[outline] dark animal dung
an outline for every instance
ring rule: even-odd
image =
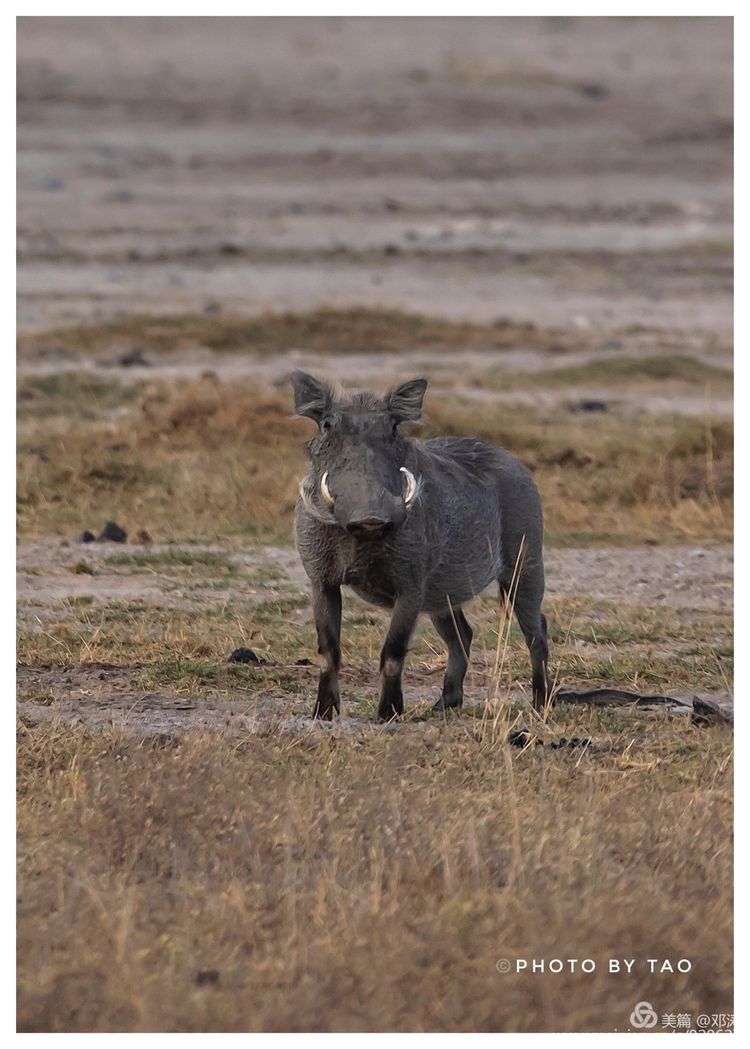
[[[260,660],[254,651],[246,647],[239,647],[232,652],[228,659],[229,663],[249,664],[260,665]]]
[[[102,542],[107,541],[121,543],[127,543],[127,533],[123,528],[113,521],[107,521],[96,540]]]
[[[151,362],[145,356],[141,347],[133,347],[118,357],[118,364],[122,367],[151,367]]]
[[[592,742],[589,738],[577,737],[566,738],[562,737],[558,740],[545,743],[535,735],[525,730],[514,730],[508,733],[507,742],[513,746],[524,748],[531,745],[542,746],[550,750],[564,749],[587,748],[591,746]]]

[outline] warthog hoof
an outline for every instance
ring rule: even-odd
[[[340,704],[338,694],[325,690],[320,690],[318,694],[312,715],[313,719],[320,719],[330,721],[333,719],[334,710],[340,714]]]
[[[434,704],[432,709],[436,712],[443,712],[450,709],[460,709],[463,703],[463,697],[461,696],[456,697],[446,696],[441,696],[441,698]]]
[[[402,715],[395,711],[388,713],[378,711],[378,721],[385,724],[394,721],[399,720]]]

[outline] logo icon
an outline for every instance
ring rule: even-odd
[[[638,1002],[630,1015],[630,1022],[631,1026],[638,1029],[653,1028],[657,1023],[658,1017],[651,1004],[645,1001]]]

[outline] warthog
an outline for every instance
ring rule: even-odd
[[[296,414],[314,420],[319,430],[308,445],[310,469],[300,484],[295,513],[295,542],[311,584],[321,669],[313,717],[328,719],[340,708],[338,677],[340,668],[341,586],[345,583],[369,603],[394,610],[380,657],[382,684],[378,715],[385,721],[403,713],[402,670],[409,642],[420,612],[427,612],[448,649],[448,662],[437,710],[461,707],[472,633],[461,606],[497,580],[501,596],[509,596],[530,652],[534,706],[543,711],[549,697],[547,625],[541,609],[544,587],[542,512],[537,488],[527,469],[508,452],[470,438],[442,437],[422,442],[402,435],[399,424],[420,419],[427,380],[420,378],[403,383],[382,398],[365,392],[337,400],[330,389],[312,376],[296,371],[292,377]]]

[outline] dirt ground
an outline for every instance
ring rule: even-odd
[[[278,662],[273,644],[258,654],[280,670],[293,672],[304,695],[284,692],[287,681],[255,680],[252,696],[239,688],[197,689],[191,696],[187,681],[178,690],[139,692],[138,685],[148,658],[131,665],[103,664],[89,648],[81,665],[67,658],[60,666],[32,665],[19,667],[19,714],[28,724],[49,720],[98,728],[117,725],[121,730],[147,736],[156,732],[189,730],[254,731],[273,722],[290,732],[330,729],[310,722],[307,716],[317,670],[306,579],[293,547],[255,547],[249,553],[218,546],[150,546],[141,550],[145,569],[133,571],[139,553],[113,554],[111,544],[72,545],[66,541],[24,542],[18,549],[20,631],[55,639],[56,627],[75,619],[77,607],[86,611],[76,628],[88,634],[99,617],[119,607],[205,612],[206,592],[195,580],[156,567],[163,560],[219,559],[236,573],[212,584],[208,601],[243,618],[246,629],[252,629],[252,605],[288,600],[297,603],[291,613],[292,628],[298,636],[294,663]],[[607,641],[584,641],[577,634],[584,622],[606,627],[607,619],[621,617],[627,607],[657,609],[665,603],[678,618],[673,636],[662,639],[660,649],[663,659],[679,659],[692,623],[711,613],[727,624],[732,602],[732,556],[731,547],[684,547],[552,549],[547,554],[548,601],[568,600],[578,603],[562,647],[577,654],[584,648],[589,659],[598,648],[610,659]],[[361,701],[374,698],[377,681],[375,669],[358,659],[352,672],[345,666],[344,679],[349,686],[341,731],[369,732],[372,721]],[[407,698],[422,713],[438,698],[441,661],[428,666],[420,661],[407,675]],[[481,705],[487,693],[490,660],[482,654],[466,702]],[[702,691],[731,709],[732,694],[727,680]],[[242,568],[263,571],[261,586],[235,578]],[[354,615],[366,613],[366,604],[349,593],[346,600]],[[693,691],[666,686],[669,694],[689,705]],[[512,686],[508,696],[521,700],[525,690],[520,682]],[[480,602],[485,612],[492,607],[490,591]],[[372,618],[385,632],[385,616]],[[563,674],[558,683],[575,685]]]
[[[23,331],[112,316],[119,311],[191,312],[209,308],[248,312],[367,304],[484,321],[506,316],[564,328],[605,331],[631,326],[715,333],[727,342],[731,325],[732,31],[729,19],[375,19],[144,20],[124,19],[19,20],[19,320]]]
[[[24,1030],[626,1030],[634,1003],[651,998],[659,1012],[731,1013],[731,729],[698,727],[674,710],[559,705],[544,724],[530,711],[527,650],[488,593],[467,610],[475,633],[463,712],[432,716],[445,664],[444,649],[426,624],[417,629],[405,675],[406,718],[399,724],[377,724],[378,653],[388,620],[348,594],[345,599],[341,718],[325,726],[310,720],[318,666],[306,581],[291,540],[291,518],[308,430],[290,417],[288,373],[299,366],[351,390],[428,375],[425,433],[471,434],[509,447],[533,469],[545,504],[547,609],[556,686],[667,694],[688,707],[696,695],[733,705],[732,588],[732,22],[724,18],[274,19],[18,19],[18,437],[19,1027]],[[695,971],[676,980],[498,976],[497,958],[576,953],[694,956]],[[77,541],[112,518],[128,528],[127,544]],[[519,726],[538,734],[524,750],[507,746],[508,731]],[[257,653],[253,666],[226,661],[240,645]]]

